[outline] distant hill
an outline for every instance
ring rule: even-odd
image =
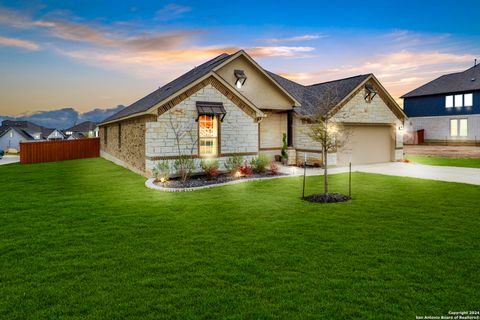
[[[0,122],[4,120],[23,120],[30,121],[38,125],[50,128],[66,129],[76,124],[86,121],[100,122],[115,113],[125,108],[122,104],[114,108],[104,109],[97,108],[84,113],[80,113],[72,108],[66,108],[48,111],[40,111],[26,115],[16,116],[18,117],[4,116],[0,115]]]

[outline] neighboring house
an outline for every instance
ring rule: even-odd
[[[418,130],[424,130],[424,138],[426,143],[437,143],[444,144],[448,143],[473,144],[480,140],[480,65],[476,65],[462,72],[444,75],[404,95],[404,111],[408,117],[406,124],[406,143],[414,143],[413,135]]]
[[[197,67],[108,118],[99,124],[102,156],[141,174],[148,175],[158,160],[174,161],[179,156],[179,152],[197,158],[218,158],[222,164],[232,155],[243,155],[247,160],[264,153],[270,157],[280,153],[283,133],[287,134],[289,163],[293,164],[306,153],[310,156],[321,156],[321,146],[310,139],[307,133],[308,116],[318,111],[317,105],[323,94],[330,89],[337,91],[336,106],[331,110],[321,110],[343,120],[352,130],[352,136],[348,145],[328,155],[330,164],[346,165],[351,161],[355,164],[394,161],[403,158],[403,135],[402,128],[405,114],[372,73],[364,75],[308,86],[301,85],[263,69],[247,54],[242,50],[234,54],[223,54]],[[178,145],[175,132],[186,133],[187,127],[193,136],[194,146],[189,134],[183,134]]]
[[[56,129],[47,128],[40,126],[28,121],[22,121],[4,120],[0,128],[0,148],[7,149],[13,149],[20,150],[20,142],[29,141],[61,140],[63,140],[65,137],[61,131]]]
[[[69,128],[64,131],[66,136],[68,140],[71,140],[85,138],[90,138],[97,137],[99,136],[97,124],[96,122],[89,121],[85,121],[83,122],[75,125],[70,128]]]

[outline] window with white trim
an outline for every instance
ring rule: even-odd
[[[453,137],[458,137],[456,136],[464,137],[468,136],[468,120],[466,119],[451,119],[450,122],[450,135]]]
[[[465,94],[464,97],[464,105],[465,107],[469,107],[473,106],[473,94],[471,93],[467,94]]]
[[[200,115],[198,120],[199,126],[199,150],[200,156],[216,156],[218,152],[218,117],[215,115]]]
[[[459,94],[461,95],[455,95],[455,102],[454,106],[457,107],[462,107],[463,105],[463,95]]]
[[[453,106],[453,97],[451,94],[450,96],[446,96],[445,99],[445,107],[448,108],[452,108]]]

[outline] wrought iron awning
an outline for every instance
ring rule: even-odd
[[[217,102],[196,102],[196,106],[198,114],[198,116],[204,115],[219,115],[221,116],[221,120],[222,122],[226,114],[226,111],[223,105],[223,103]]]

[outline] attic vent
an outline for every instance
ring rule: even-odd
[[[365,96],[364,98],[367,103],[371,102],[377,93],[377,92],[371,83],[367,83],[365,86]]]

